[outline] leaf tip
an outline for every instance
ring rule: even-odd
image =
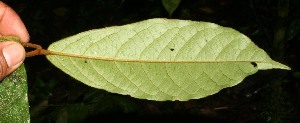
[[[258,63],[258,68],[262,70],[271,69],[281,69],[286,70],[290,70],[292,69],[288,66],[281,63],[274,61],[270,61],[272,62],[264,63]]]

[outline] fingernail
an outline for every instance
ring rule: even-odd
[[[5,59],[7,63],[8,67],[14,67],[12,66],[18,65],[23,62],[23,61],[25,57],[25,53],[24,49],[20,44],[16,43],[12,43],[7,45],[3,48],[3,50],[2,51]]]

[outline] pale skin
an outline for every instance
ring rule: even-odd
[[[2,41],[4,42],[0,42],[0,80],[1,80],[17,69],[23,62],[25,58],[25,51],[23,47],[23,46],[16,42],[12,41]],[[20,18],[14,10],[7,5],[1,1],[0,2],[0,36],[16,36],[20,38],[22,42],[28,42],[29,40],[29,35],[27,30],[24,24]]]

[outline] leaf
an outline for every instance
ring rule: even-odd
[[[162,3],[164,7],[169,14],[169,16],[171,16],[175,10],[176,10],[179,5],[181,1],[182,0],[162,0]]]
[[[191,99],[198,99],[216,93],[224,88],[233,86],[241,82],[247,76],[253,74],[259,70],[276,68],[283,69],[290,69],[289,67],[272,60],[263,50],[259,48],[248,38],[237,31],[211,23],[182,20],[162,19],[151,19],[139,22],[122,26],[116,26],[84,32],[61,40],[54,43],[49,46],[48,50],[57,52],[57,55],[48,55],[47,58],[56,66],[76,79],[90,86],[112,92],[126,95],[130,95],[137,98],[162,101],[167,100],[179,100],[183,101]]]
[[[25,69],[24,65],[23,65],[14,72],[3,80],[0,84],[0,122],[9,123],[7,122],[14,123],[20,123],[29,122],[30,118],[29,113],[29,107],[27,95],[27,78]]]

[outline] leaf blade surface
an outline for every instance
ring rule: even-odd
[[[22,66],[19,68],[14,72],[5,78],[0,84],[0,122],[14,122],[21,123],[28,122],[30,121],[29,110],[28,98],[27,93],[28,89],[27,84],[27,78],[26,71],[24,65],[20,65]]]
[[[216,93],[224,88],[233,86],[241,82],[247,76],[255,73],[260,69],[270,69],[274,68],[289,69],[289,67],[274,61],[261,49],[256,46],[250,39],[237,31],[211,23],[180,20],[156,19],[151,19],[139,22],[122,26],[117,26],[84,32],[61,40],[50,45],[48,50],[63,53],[59,55],[48,55],[47,58],[56,66],[73,77],[92,87],[103,89],[111,92],[128,95],[138,98],[163,101],[164,100],[185,100],[201,98]],[[252,65],[254,62],[256,66]]]

